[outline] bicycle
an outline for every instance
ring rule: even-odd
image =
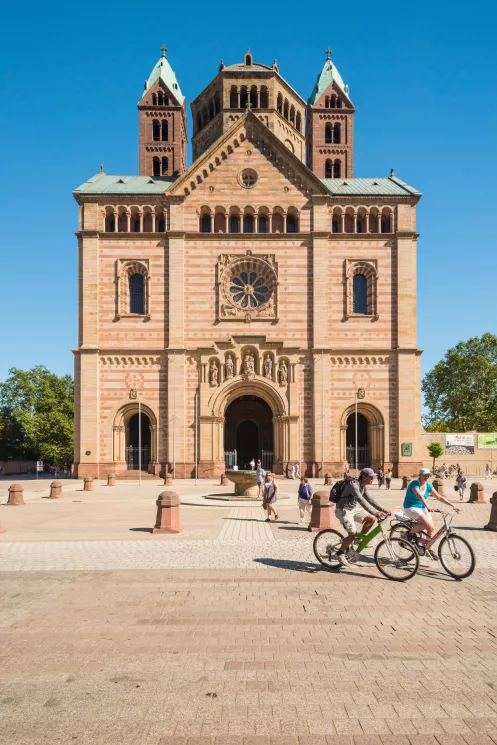
[[[450,513],[437,508],[434,512],[440,513],[443,517],[444,525],[430,540],[425,532],[414,534],[413,538],[408,538],[406,532],[411,530],[416,525],[416,520],[412,520],[398,513],[395,515],[396,519],[390,530],[390,539],[400,535],[414,547],[419,556],[423,556],[430,551],[440,536],[445,534],[438,547],[438,557],[444,570],[455,579],[463,579],[471,575],[475,569],[476,561],[473,550],[468,541],[455,533],[451,523],[458,511],[454,510]]]
[[[354,542],[347,552],[346,557],[350,563],[358,562],[361,553],[372,540],[381,533],[385,538],[377,545],[374,555],[376,565],[381,574],[394,581],[406,581],[415,575],[419,567],[419,555],[413,550],[411,545],[403,539],[390,537],[389,533],[384,530],[383,523],[389,515],[378,519],[378,526],[366,534],[357,531]],[[337,553],[345,536],[335,529],[325,529],[317,534],[313,542],[313,551],[318,561],[327,568],[334,568],[340,564]]]

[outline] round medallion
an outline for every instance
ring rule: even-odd
[[[256,183],[258,179],[258,175],[256,171],[250,168],[246,168],[239,175],[239,183],[245,188],[252,188]]]

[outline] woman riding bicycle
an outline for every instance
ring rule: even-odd
[[[452,503],[436,491],[432,485],[428,481],[431,474],[430,470],[422,467],[419,471],[418,478],[411,481],[407,489],[403,505],[405,515],[412,520],[416,520],[416,524],[411,530],[407,537],[411,539],[415,533],[426,532],[431,540],[435,533],[434,524],[430,513],[434,512],[434,508],[430,507],[426,501],[430,495],[454,509],[455,509]]]

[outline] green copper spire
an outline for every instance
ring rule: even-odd
[[[317,80],[309,100],[310,105],[314,105],[327,88],[334,82],[349,98],[348,86],[344,84],[343,79],[331,60],[331,49],[327,48],[326,52],[327,58],[321,72],[318,76]]]
[[[176,76],[169,63],[166,57],[167,47],[163,46],[161,48],[161,57],[153,69],[148,79],[145,84],[144,91],[142,98],[156,81],[160,78],[180,105],[182,105],[184,101],[184,97],[177,81]]]

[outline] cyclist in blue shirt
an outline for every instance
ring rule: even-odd
[[[438,493],[428,481],[431,473],[427,468],[421,468],[418,475],[418,479],[411,481],[407,489],[403,506],[405,515],[412,520],[416,520],[416,524],[411,530],[411,534],[425,531],[431,539],[436,531],[430,513],[434,511],[434,508],[430,507],[426,501],[430,495],[454,509],[452,503]]]

